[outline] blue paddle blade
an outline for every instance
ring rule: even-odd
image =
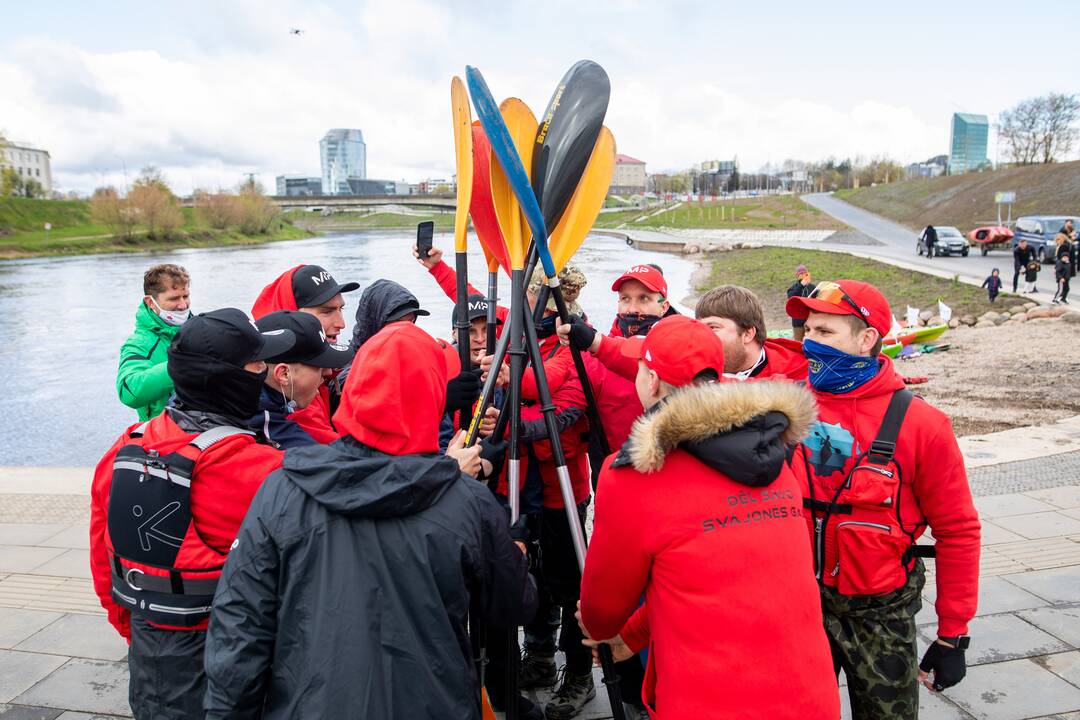
[[[545,274],[550,278],[557,274],[547,244],[547,233],[542,212],[534,194],[531,183],[497,104],[479,70],[471,66],[466,66],[466,81],[476,112],[494,153],[507,178],[531,229]]]

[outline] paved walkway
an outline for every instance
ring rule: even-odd
[[[1050,456],[1031,457],[1008,431],[963,441],[970,479],[984,526],[979,611],[971,626],[968,677],[958,686],[941,695],[921,694],[923,720],[952,719],[1020,720],[1030,718],[1080,718],[1080,447],[1053,442]],[[128,717],[126,646],[105,620],[91,586],[88,567],[88,496],[90,469],[0,468],[0,720],[30,719],[55,720]],[[924,607],[918,616],[920,653],[935,635],[933,564],[931,560]],[[1026,428],[1029,437],[1069,437],[1080,421],[1074,418],[1043,428]],[[611,717],[596,670],[598,694],[582,716],[587,719]],[[993,450],[995,465],[978,455]],[[541,704],[549,693],[533,695]]]

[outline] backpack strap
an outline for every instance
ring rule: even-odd
[[[218,426],[201,433],[190,441],[188,444],[203,452],[213,445],[230,437],[241,435],[255,436],[253,431],[230,426]]]
[[[885,464],[893,460],[896,449],[896,442],[904,419],[914,397],[912,392],[904,388],[894,392],[880,426],[877,435],[871,445],[868,458],[872,463]]]

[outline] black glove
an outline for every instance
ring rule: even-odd
[[[580,351],[585,351],[589,349],[595,338],[596,334],[596,330],[590,326],[582,319],[575,315],[569,315],[569,323],[570,327],[568,337],[571,346]]]
[[[485,479],[498,478],[501,474],[507,447],[507,442],[494,442],[490,437],[480,441],[481,450],[480,454],[481,460],[487,460],[491,465],[493,470],[489,473],[482,473]]]
[[[479,370],[462,372],[458,376],[447,383],[445,411],[450,412],[468,408],[477,400],[482,388]]]
[[[966,676],[966,665],[965,654],[966,642],[962,642],[960,647],[948,647],[935,641],[928,648],[919,665],[920,671],[933,673],[933,687],[937,692],[953,686],[960,682]]]
[[[509,533],[512,540],[516,542],[528,543],[529,539],[529,534],[525,515],[520,515],[517,521],[509,526]]]

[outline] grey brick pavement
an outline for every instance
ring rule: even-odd
[[[968,475],[973,494],[977,496],[999,495],[1009,493],[1022,492],[1074,485],[1080,480],[1080,451],[1075,451],[1033,459],[971,469]]]

